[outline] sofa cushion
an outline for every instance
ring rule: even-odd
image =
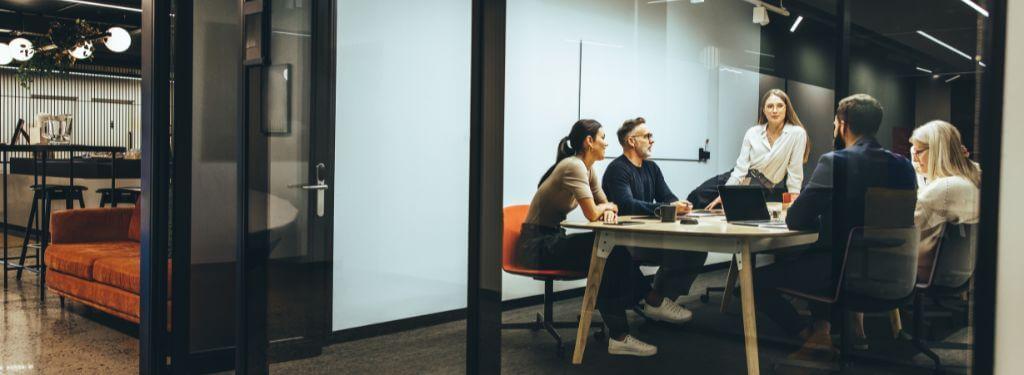
[[[95,263],[93,270],[93,278],[96,282],[116,287],[136,294],[140,293],[140,256],[126,256],[124,257],[111,257],[98,259]]]
[[[129,224],[128,231],[128,235],[129,239],[137,242],[141,242],[141,195],[135,205]]]
[[[84,279],[89,280],[93,279],[94,264],[98,259],[113,257],[139,257],[139,242],[123,241],[121,242],[104,242],[69,244],[53,244],[47,247],[45,254],[45,262],[48,268]]]
[[[134,293],[139,294],[141,289],[141,263],[140,256],[113,257],[109,257],[98,259],[93,268],[93,280],[97,282],[119,288]],[[168,263],[168,296],[171,292],[171,277],[170,273],[171,269],[170,263]]]
[[[85,280],[58,272],[48,272],[46,276],[47,287],[72,297],[86,302],[90,305],[106,312],[135,323],[139,323],[140,311],[140,300],[139,295],[114,287]]]

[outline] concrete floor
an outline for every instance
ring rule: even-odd
[[[58,297],[49,291],[44,302],[39,300],[37,275],[26,272],[19,282],[10,272],[8,289],[2,293],[0,304],[0,374],[137,374],[139,351],[136,326],[75,303],[68,303],[65,309],[61,309]]]
[[[38,299],[37,278],[28,272],[20,282],[11,273],[9,288],[3,292],[0,307],[0,374],[138,374],[137,328],[133,325],[75,303],[61,310],[57,296],[50,292],[42,305]],[[637,316],[631,316],[631,325],[636,336],[659,346],[659,355],[649,358],[615,357],[607,355],[606,343],[590,339],[583,366],[572,366],[567,359],[555,357],[554,341],[545,333],[520,330],[503,332],[501,353],[503,374],[577,374],[658,373],[719,374],[745,373],[745,366],[738,303],[726,314],[717,313],[717,297],[708,305],[697,302],[689,306],[696,312],[694,320],[681,328],[647,323]],[[319,357],[270,365],[273,374],[465,374],[465,321],[458,321],[410,331],[328,346]],[[845,374],[930,374],[930,363],[910,347],[909,343],[893,340],[880,333],[886,331],[885,317],[868,318],[868,328],[872,349],[868,354],[901,363],[859,359]],[[773,372],[774,364],[795,348],[784,344],[762,341],[760,354],[763,373],[790,373],[785,367]],[[953,372],[963,372],[969,356],[966,351],[938,351]],[[579,298],[556,303],[556,320],[573,320],[578,309]],[[504,321],[530,321],[540,306],[509,311],[504,314]],[[777,341],[781,336],[777,327],[767,320],[759,320],[758,332],[762,338]],[[723,275],[718,272],[701,276],[694,290],[720,283]],[[948,342],[966,340],[966,330],[962,329],[945,337]],[[561,333],[566,342],[573,340],[574,330],[564,328]],[[571,346],[566,344],[566,358]]]

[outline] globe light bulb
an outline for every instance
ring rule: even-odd
[[[24,38],[17,38],[10,41],[8,48],[14,60],[22,62],[30,60],[34,55],[35,51],[32,42]]]
[[[76,59],[80,60],[87,59],[92,56],[93,52],[93,44],[91,41],[87,41],[82,43],[70,51],[69,50],[70,55]]]
[[[0,65],[8,65],[13,61],[13,57],[11,52],[7,44],[0,43]]]
[[[123,52],[129,49],[131,45],[131,36],[125,29],[118,27],[112,27],[107,30],[109,35],[104,39],[104,43],[108,49],[114,52]]]

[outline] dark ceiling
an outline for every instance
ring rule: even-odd
[[[72,22],[77,19],[85,20],[95,27],[104,30],[113,26],[118,26],[130,31],[133,40],[131,48],[123,53],[113,53],[102,46],[96,46],[94,59],[90,64],[109,66],[138,68],[141,64],[139,44],[140,43],[141,13],[129,10],[115,9],[61,0],[0,0],[0,42],[5,42],[15,37],[16,33],[24,33],[38,44],[40,38],[47,33],[51,23],[57,21]],[[90,2],[108,4],[140,10],[142,0],[87,0]]]
[[[971,56],[976,55],[979,51],[978,39],[979,20],[988,20],[960,0],[848,0],[850,7],[850,20],[853,27],[854,40],[868,41],[893,45],[899,48],[905,48],[904,52],[926,56],[920,63],[924,68],[947,72],[959,72],[974,71],[974,63],[917,33],[919,29]],[[800,2],[834,18],[837,0],[786,0],[782,3]],[[972,0],[985,5],[986,0]]]

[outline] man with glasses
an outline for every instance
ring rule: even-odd
[[[693,205],[676,197],[668,186],[658,165],[650,159],[654,142],[653,134],[647,126],[643,117],[625,121],[617,132],[618,139],[623,149],[623,154],[611,162],[604,173],[602,187],[610,201],[618,205],[620,215],[654,215],[657,207],[665,205],[676,205],[677,214],[689,213]],[[673,323],[682,323],[692,319],[692,313],[679,305],[687,299],[678,297],[688,294],[692,284],[702,270],[707,257],[706,252],[664,251],[641,248],[633,249],[634,257],[644,263],[661,265],[655,277],[654,290],[663,296],[675,302],[671,307],[662,306],[656,307],[649,306],[642,302],[641,309],[648,318],[662,320],[661,308],[683,309],[685,319]]]

